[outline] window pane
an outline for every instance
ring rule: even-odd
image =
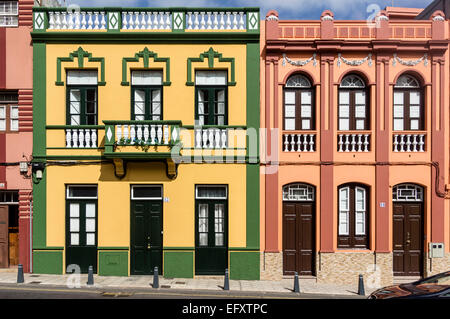
[[[134,98],[135,102],[144,102],[145,100],[145,91],[141,90],[136,90],[134,91],[135,95],[134,93]]]
[[[399,105],[403,105],[404,103],[404,96],[403,92],[394,92],[394,104]]]
[[[305,118],[310,118],[311,116],[311,105],[302,105],[301,108],[301,117],[303,118],[307,117]]]
[[[70,218],[70,232],[79,232],[80,226],[79,219],[77,218]]]
[[[411,120],[410,127],[411,130],[419,130],[419,121],[417,120]]]
[[[286,105],[285,108],[285,117],[295,117],[295,109],[296,109],[295,105]]]
[[[207,218],[208,216],[208,205],[206,204],[199,204],[199,217],[203,218]]]
[[[349,222],[348,219],[349,217],[349,213],[345,211],[341,211],[339,214],[339,235],[349,235],[349,230],[348,226]]]
[[[18,111],[18,106],[11,106],[10,118],[11,117],[13,119],[18,119],[19,116]]]
[[[224,234],[222,233],[216,233],[215,236],[215,246],[223,246],[224,244]]]
[[[152,102],[161,102],[161,91],[159,90],[153,90],[152,93]]]
[[[301,94],[301,104],[311,104],[311,91],[302,91]]]
[[[355,215],[355,234],[358,235],[365,235],[365,212],[356,212]]]
[[[355,117],[358,118],[365,118],[366,116],[366,106],[364,105],[356,105],[355,108]]]
[[[95,230],[95,218],[87,218],[86,221],[86,232],[95,232],[96,228]]]
[[[227,83],[227,71],[197,71],[196,73],[196,77],[195,79],[196,85],[226,85]]]
[[[71,70],[67,72],[67,84],[70,85],[97,85],[98,81],[97,76],[97,71],[75,70]]]
[[[225,114],[225,103],[218,103],[217,106],[217,112],[215,113],[220,114]]]
[[[0,119],[5,119],[6,117],[6,107],[4,106],[0,106]]]
[[[404,128],[403,123],[403,119],[394,119],[394,130],[398,131],[399,130],[403,130]]]
[[[420,118],[420,108],[419,106],[415,106],[411,105],[410,108],[410,118]]]
[[[11,119],[11,131],[18,131],[19,127],[19,121],[17,120]]]
[[[208,232],[208,219],[206,218],[199,218],[199,232]]]
[[[295,130],[295,119],[286,119],[285,122],[285,130]]]
[[[291,91],[286,91],[285,94],[285,104],[295,104],[295,92]]]
[[[207,246],[208,244],[208,233],[199,233],[199,245],[202,246]]]
[[[79,245],[79,234],[77,233],[72,233],[70,234],[71,238],[71,245]]]
[[[97,197],[97,187],[95,186],[70,186],[69,189],[69,198],[73,197],[77,197],[84,198],[84,197],[88,198]]]
[[[220,186],[213,186],[209,187],[205,186],[198,186],[197,189],[197,198],[226,198],[227,194],[226,191],[226,187]]]
[[[356,130],[365,130],[365,120],[356,120]]]
[[[144,115],[145,113],[145,106],[144,102],[135,102],[134,106],[136,107],[134,109],[135,115]]]
[[[155,115],[160,115],[161,113],[161,103],[153,103],[152,108],[152,114]]]
[[[403,105],[394,105],[394,117],[397,118],[403,118],[404,116],[404,109]]]
[[[344,118],[348,118],[349,116],[349,105],[340,105],[339,108],[339,117]]]
[[[162,198],[162,188],[158,186],[156,187],[148,186],[145,186],[141,187],[133,187],[132,190],[133,194],[133,198]]]
[[[341,92],[343,91],[339,92],[339,104],[349,104],[349,92],[347,91]]]
[[[365,195],[366,197],[365,190],[361,188],[356,187],[358,188],[355,189],[355,198],[356,210],[359,211],[365,211]]]
[[[6,120],[2,119],[0,119],[0,131],[5,131],[6,129]]]
[[[365,93],[364,91],[358,91],[356,92],[355,93],[355,104],[361,104],[365,105],[366,104],[366,100]]]
[[[71,118],[71,123],[69,124],[74,125],[80,125],[80,116],[78,115],[72,115]]]
[[[86,245],[95,245],[95,233],[87,233],[86,236]]]
[[[349,188],[347,187],[340,189],[339,194],[340,206],[340,210],[344,210],[345,211],[349,210]]]
[[[86,104],[86,113],[89,114],[96,114],[96,102],[94,101],[87,101]]]
[[[302,120],[302,129],[305,130],[310,130],[311,128],[310,124],[310,120]]]
[[[70,217],[79,217],[79,204],[77,203],[71,203],[70,206],[69,211],[70,209]]]
[[[410,104],[414,104],[419,105],[420,103],[420,92],[414,91],[412,92],[410,92]]]
[[[95,219],[96,213],[96,204],[92,203],[87,203],[86,206],[86,217],[92,217],[90,218],[94,217]]]
[[[142,71],[132,71],[132,76],[131,82],[132,80],[132,85],[162,85],[162,71],[154,71],[144,70]]]
[[[349,119],[340,119],[339,122],[339,130],[349,130]]]
[[[217,121],[217,125],[225,125],[224,116],[218,116]]]
[[[220,102],[225,102],[225,90],[220,90],[216,92],[217,96],[217,101]]]

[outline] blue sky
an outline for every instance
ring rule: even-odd
[[[270,9],[274,9],[278,11],[281,19],[319,19],[322,12],[327,9],[333,11],[336,19],[352,19],[365,20],[377,10],[382,9],[393,4],[399,7],[424,8],[434,0],[227,0],[223,1],[215,0],[192,0],[188,1],[184,0],[66,0],[66,5],[75,4],[82,6],[108,6],[131,7],[159,7],[182,6],[205,7],[260,7],[262,18]]]

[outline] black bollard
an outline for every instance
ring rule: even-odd
[[[23,265],[21,264],[18,265],[18,270],[17,283],[24,283],[24,280]]]
[[[87,285],[94,285],[93,268],[93,266],[89,266],[88,271],[88,278]]]
[[[153,284],[153,288],[159,288],[159,282],[158,271],[158,267],[154,267],[154,271]]]
[[[294,281],[294,292],[296,293],[300,293],[300,289],[299,282],[298,274],[299,273],[295,272]]]
[[[228,269],[225,269],[225,273],[224,286],[224,290],[228,290],[226,291],[230,290],[229,281],[229,274]]]
[[[365,292],[364,285],[363,275],[360,274],[359,277],[358,291],[358,295],[365,296]]]

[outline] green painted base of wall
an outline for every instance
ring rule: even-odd
[[[164,266],[163,264],[164,277],[169,278],[194,278],[194,251],[164,251]]]
[[[120,251],[122,252],[114,251],[101,251],[98,253],[99,263],[98,274],[101,276],[128,276],[128,251]]]
[[[260,280],[260,256],[259,252],[230,252],[230,258],[229,262],[230,266],[230,279],[237,280]]]
[[[42,274],[63,274],[63,251],[33,251],[33,273]]]

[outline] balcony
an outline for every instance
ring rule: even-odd
[[[283,131],[283,152],[316,152],[316,135],[317,135],[316,131]]]
[[[126,32],[130,31],[163,32],[189,32],[193,31],[238,32],[259,32],[259,8],[100,8],[82,8],[78,11],[65,8],[55,8],[35,7],[34,12],[34,31],[43,32],[50,31],[114,31]]]
[[[342,132],[337,135],[337,142],[338,152],[370,152],[371,146],[371,132],[369,131],[353,131],[347,132]]]
[[[419,131],[421,132],[414,131],[414,133],[411,131],[393,132],[393,152],[415,152],[413,153],[422,152],[426,152],[426,131]]]

